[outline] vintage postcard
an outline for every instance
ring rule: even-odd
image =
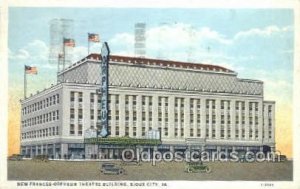
[[[174,2],[148,1],[144,3],[132,1],[85,2],[81,1],[49,2],[4,1],[1,19],[1,55],[4,66],[3,77],[5,85],[4,112],[4,128],[0,131],[5,133],[2,156],[0,188],[156,188],[208,187],[213,188],[256,188],[299,188],[297,162],[299,155],[298,136],[297,119],[297,84],[299,77],[299,43],[297,39],[299,32],[299,1],[265,1],[253,4],[235,1],[222,5],[212,2],[208,4],[204,1],[186,3],[182,1]]]

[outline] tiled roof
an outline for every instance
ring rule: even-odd
[[[149,65],[153,65],[165,67],[174,67],[192,69],[202,70],[209,71],[219,72],[234,73],[234,71],[220,66],[207,64],[198,63],[194,63],[175,61],[167,60],[163,60],[148,58],[133,57],[114,55],[110,55],[110,61],[120,62],[133,64],[142,65],[140,64]],[[101,60],[101,58],[100,54],[91,54],[84,58],[85,59],[90,59]]]

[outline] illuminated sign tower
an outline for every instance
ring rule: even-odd
[[[101,66],[101,126],[102,126],[101,130],[99,134],[100,137],[106,137],[108,134],[108,94],[109,90],[108,86],[109,82],[109,59],[110,51],[107,42],[104,42],[101,51],[101,55],[102,59]]]

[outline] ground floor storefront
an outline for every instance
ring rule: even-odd
[[[24,157],[31,158],[37,155],[47,155],[51,159],[121,159],[130,154],[134,154],[135,158],[143,152],[148,153],[152,158],[154,153],[158,152],[162,154],[167,153],[174,153],[176,152],[183,155],[187,152],[205,152],[210,155],[217,152],[223,152],[223,155],[229,154],[232,152],[237,152],[238,154],[242,154],[250,151],[254,153],[261,152],[266,154],[267,153],[276,150],[271,147],[266,145],[258,146],[239,146],[217,145],[193,145],[171,144],[147,145],[119,145],[97,144],[73,143],[54,143],[52,144],[44,144],[25,146],[21,146],[21,153]]]

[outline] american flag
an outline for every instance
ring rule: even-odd
[[[37,68],[35,67],[33,67],[25,65],[25,73],[28,74],[37,74]]]
[[[64,38],[63,42],[64,46],[73,47],[75,47],[75,40],[73,39]]]
[[[100,39],[99,34],[88,33],[88,40],[91,42],[100,42]]]

